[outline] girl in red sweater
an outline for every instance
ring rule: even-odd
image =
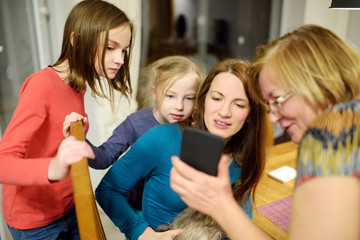
[[[94,158],[94,154],[90,147],[84,142],[77,141],[72,137],[65,139],[62,133],[62,124],[65,116],[73,112],[78,112],[85,116],[84,103],[84,95],[87,84],[96,95],[112,100],[114,90],[119,91],[128,98],[132,91],[130,82],[129,67],[129,59],[131,51],[133,28],[132,24],[124,12],[113,5],[104,1],[82,1],[73,8],[68,17],[65,26],[61,54],[56,63],[33,74],[26,80],[21,88],[19,95],[18,105],[0,143],[0,184],[3,184],[3,214],[14,239],[80,239],[79,235],[74,207],[73,190],[69,170],[70,165],[84,157]],[[109,89],[110,95],[105,95],[104,88]]]

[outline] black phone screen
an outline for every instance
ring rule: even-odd
[[[186,127],[184,130],[181,149],[180,158],[185,162],[196,169],[204,172],[208,174],[216,176],[217,174],[217,166],[221,156],[223,148],[224,143],[224,139],[218,136],[212,134],[206,131],[190,127]]]

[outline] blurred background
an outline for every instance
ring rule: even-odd
[[[328,9],[332,0],[134,0],[130,1],[122,0],[108,0],[126,12],[129,17],[133,22],[135,27],[135,39],[131,67],[131,75],[134,94],[129,103],[119,95],[115,96],[115,107],[112,109],[107,101],[92,98],[90,92],[85,95],[85,105],[90,121],[90,129],[86,137],[96,145],[100,145],[110,136],[114,128],[131,113],[137,110],[136,91],[142,84],[138,82],[139,70],[147,64],[162,57],[175,54],[188,55],[203,61],[209,70],[214,63],[223,58],[234,57],[251,60],[254,56],[257,46],[277,37],[305,23],[313,23],[329,28],[348,41],[356,48],[360,47],[360,33],[357,26],[360,21],[360,11]],[[59,55],[62,41],[62,33],[66,18],[71,9],[80,0],[0,0],[0,140],[17,104],[18,93],[22,84],[29,75],[55,62]],[[108,239],[125,239],[102,213],[102,219]],[[90,170],[94,189],[106,170]],[[0,216],[0,240],[10,240],[6,225]],[[274,138],[285,142],[286,137],[278,126],[274,126]]]

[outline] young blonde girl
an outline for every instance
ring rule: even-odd
[[[86,140],[94,151],[95,155],[95,159],[89,161],[89,166],[96,169],[105,169],[115,162],[119,157],[123,153],[143,134],[148,130],[156,125],[166,123],[171,123],[188,119],[192,113],[196,94],[203,80],[203,71],[201,65],[188,57],[182,56],[169,56],[158,60],[150,64],[143,69],[140,75],[140,84],[137,98],[139,102],[140,108],[144,108],[128,116],[113,132],[112,136],[99,147],[94,146],[90,141]],[[143,179],[127,194],[128,203],[136,210],[141,210],[141,203],[143,187]],[[65,118],[63,127],[64,135],[68,137],[70,123],[78,120],[82,120],[86,123],[88,119],[76,113],[72,113]]]

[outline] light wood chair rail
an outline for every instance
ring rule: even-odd
[[[92,187],[88,166],[87,158],[83,158],[82,160],[78,162],[71,165],[71,175],[74,193],[75,206],[80,236],[82,240],[105,240],[106,238],[97,208]],[[78,140],[83,141],[85,140],[84,136],[83,127],[82,121],[78,121],[70,124],[70,134]]]
[[[268,113],[267,116],[267,132],[266,147],[270,147],[274,145],[274,135],[273,130],[274,132],[273,128],[274,128],[272,123],[270,121]]]

